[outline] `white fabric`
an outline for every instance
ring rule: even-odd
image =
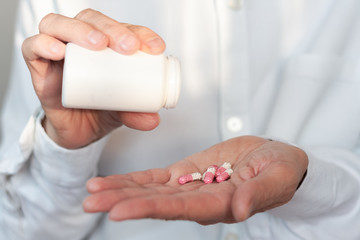
[[[22,0],[19,5],[15,52],[10,86],[2,115],[2,138],[0,168],[0,239],[227,239],[360,239],[360,155],[360,60],[360,0],[243,0],[237,3],[225,0],[76,0],[58,0],[50,1]],[[37,26],[42,17],[52,11],[73,17],[81,10],[89,7],[94,8],[120,21],[147,26],[161,35],[167,43],[167,52],[180,58],[182,64],[183,84],[179,104],[174,110],[161,111],[162,122],[156,130],[144,133],[122,127],[105,139],[79,150],[66,150],[53,143],[46,135],[40,124],[41,115],[27,122],[39,106],[31,84],[30,76],[21,55],[20,46],[25,38],[37,33]],[[230,225],[220,224],[204,227],[192,222],[148,220],[112,222],[100,214],[84,214],[81,205],[86,194],[85,181],[96,174],[106,175],[165,166],[226,139],[245,134],[268,136],[283,139],[304,149],[310,157],[308,175],[292,200],[287,204],[264,213],[257,214],[244,222]]]

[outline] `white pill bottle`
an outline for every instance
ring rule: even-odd
[[[86,49],[72,43],[67,44],[63,76],[62,100],[63,107],[73,108],[122,111],[143,112],[157,112],[162,108],[174,108],[177,104],[180,92],[181,79],[180,76],[180,65],[178,59],[174,57],[162,54],[158,55],[151,55],[140,51],[132,55],[122,55],[108,48],[100,51],[94,51]]]

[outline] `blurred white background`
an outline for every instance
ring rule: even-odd
[[[1,53],[0,62],[0,106],[2,107],[4,97],[5,93],[11,65],[11,59],[13,47],[13,33],[16,14],[16,7],[19,0],[0,0],[0,29],[1,33],[0,38],[0,55]]]

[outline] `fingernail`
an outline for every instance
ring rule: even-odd
[[[138,41],[136,37],[129,35],[124,36],[121,40],[120,39],[119,46],[120,48],[125,51],[129,51],[133,50],[135,46],[136,46]]]
[[[103,41],[103,40],[106,36],[101,32],[96,30],[92,30],[88,35],[88,39],[91,43],[95,45],[102,41]]]
[[[162,47],[164,43],[163,42],[161,38],[156,38],[152,39],[146,42],[146,45],[151,48],[156,49]]]

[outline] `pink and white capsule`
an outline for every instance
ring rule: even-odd
[[[216,181],[219,183],[225,181],[230,178],[230,177],[233,172],[233,170],[231,169],[226,169],[222,174],[217,177],[216,176]]]
[[[184,175],[180,177],[179,178],[178,180],[179,184],[183,185],[183,184],[194,181],[199,180],[201,180],[202,176],[200,172],[195,172],[195,173]]]
[[[215,173],[215,177],[217,177],[221,175],[222,173],[228,169],[231,169],[231,163],[227,162],[224,162],[216,171]]]
[[[214,179],[215,175],[215,173],[218,167],[215,165],[213,165],[209,167],[204,173],[202,177],[203,182],[207,184],[210,183],[212,183]]]

